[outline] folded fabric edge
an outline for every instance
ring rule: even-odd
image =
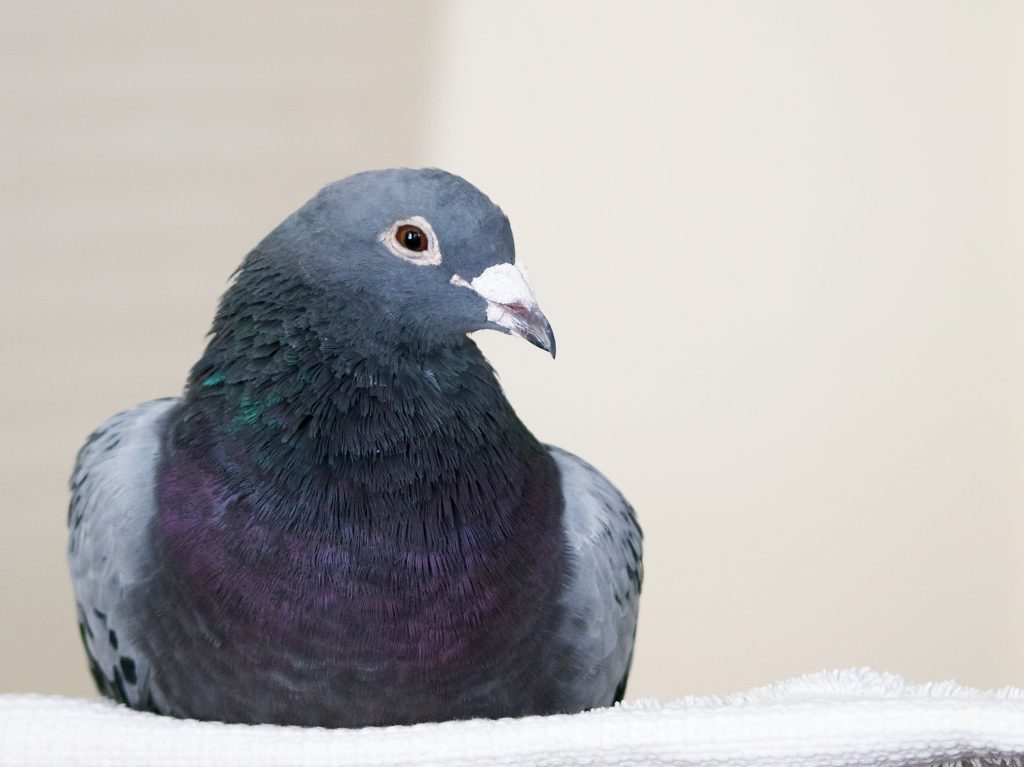
[[[772,683],[745,691],[720,695],[685,696],[665,702],[652,698],[643,698],[618,704],[624,709],[699,708],[718,706],[740,706],[802,700],[877,699],[947,699],[951,698],[1017,701],[1024,701],[1024,689],[1008,686],[993,690],[982,690],[958,684],[953,680],[913,683],[894,673],[878,672],[866,667],[817,671],[816,672]]]

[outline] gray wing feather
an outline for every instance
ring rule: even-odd
[[[642,533],[631,506],[611,483],[593,467],[578,457],[556,447],[547,446],[559,469],[564,500],[564,523],[570,557],[569,585],[563,602],[569,617],[563,630],[565,641],[573,648],[580,665],[576,683],[582,707],[606,706],[622,699],[632,657],[642,579]]]
[[[131,617],[124,596],[127,589],[147,576],[146,556],[149,527],[156,513],[155,482],[165,415],[178,401],[177,397],[148,402],[113,416],[97,429],[79,452],[70,484],[72,495],[68,518],[69,532],[68,560],[77,607],[79,626],[94,678],[101,693],[137,708],[154,708],[148,687],[149,661],[137,653]]]

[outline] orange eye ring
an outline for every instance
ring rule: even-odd
[[[395,233],[395,240],[400,247],[413,252],[423,252],[427,250],[429,246],[428,236],[424,233],[422,229],[414,225],[409,224],[405,224],[398,227]]]

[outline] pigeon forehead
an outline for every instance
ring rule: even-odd
[[[449,220],[456,224],[483,223],[493,219],[506,223],[504,214],[485,194],[461,177],[436,169],[417,170],[404,169],[363,172],[324,187],[321,194],[337,204],[343,205],[353,218],[363,219],[370,223],[421,214],[436,225],[439,220]]]

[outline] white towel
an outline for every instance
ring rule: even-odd
[[[176,719],[135,712],[108,702],[27,695],[0,695],[0,766],[208,767],[335,767],[354,765],[458,765],[462,766],[563,765],[694,765],[838,767],[842,765],[915,766],[963,763],[1024,766],[1024,691],[1010,688],[984,693],[948,682],[912,686],[898,676],[861,670],[818,673],[727,697],[688,697],[667,704],[649,700],[579,714],[492,721],[479,720],[355,730],[239,725]]]

